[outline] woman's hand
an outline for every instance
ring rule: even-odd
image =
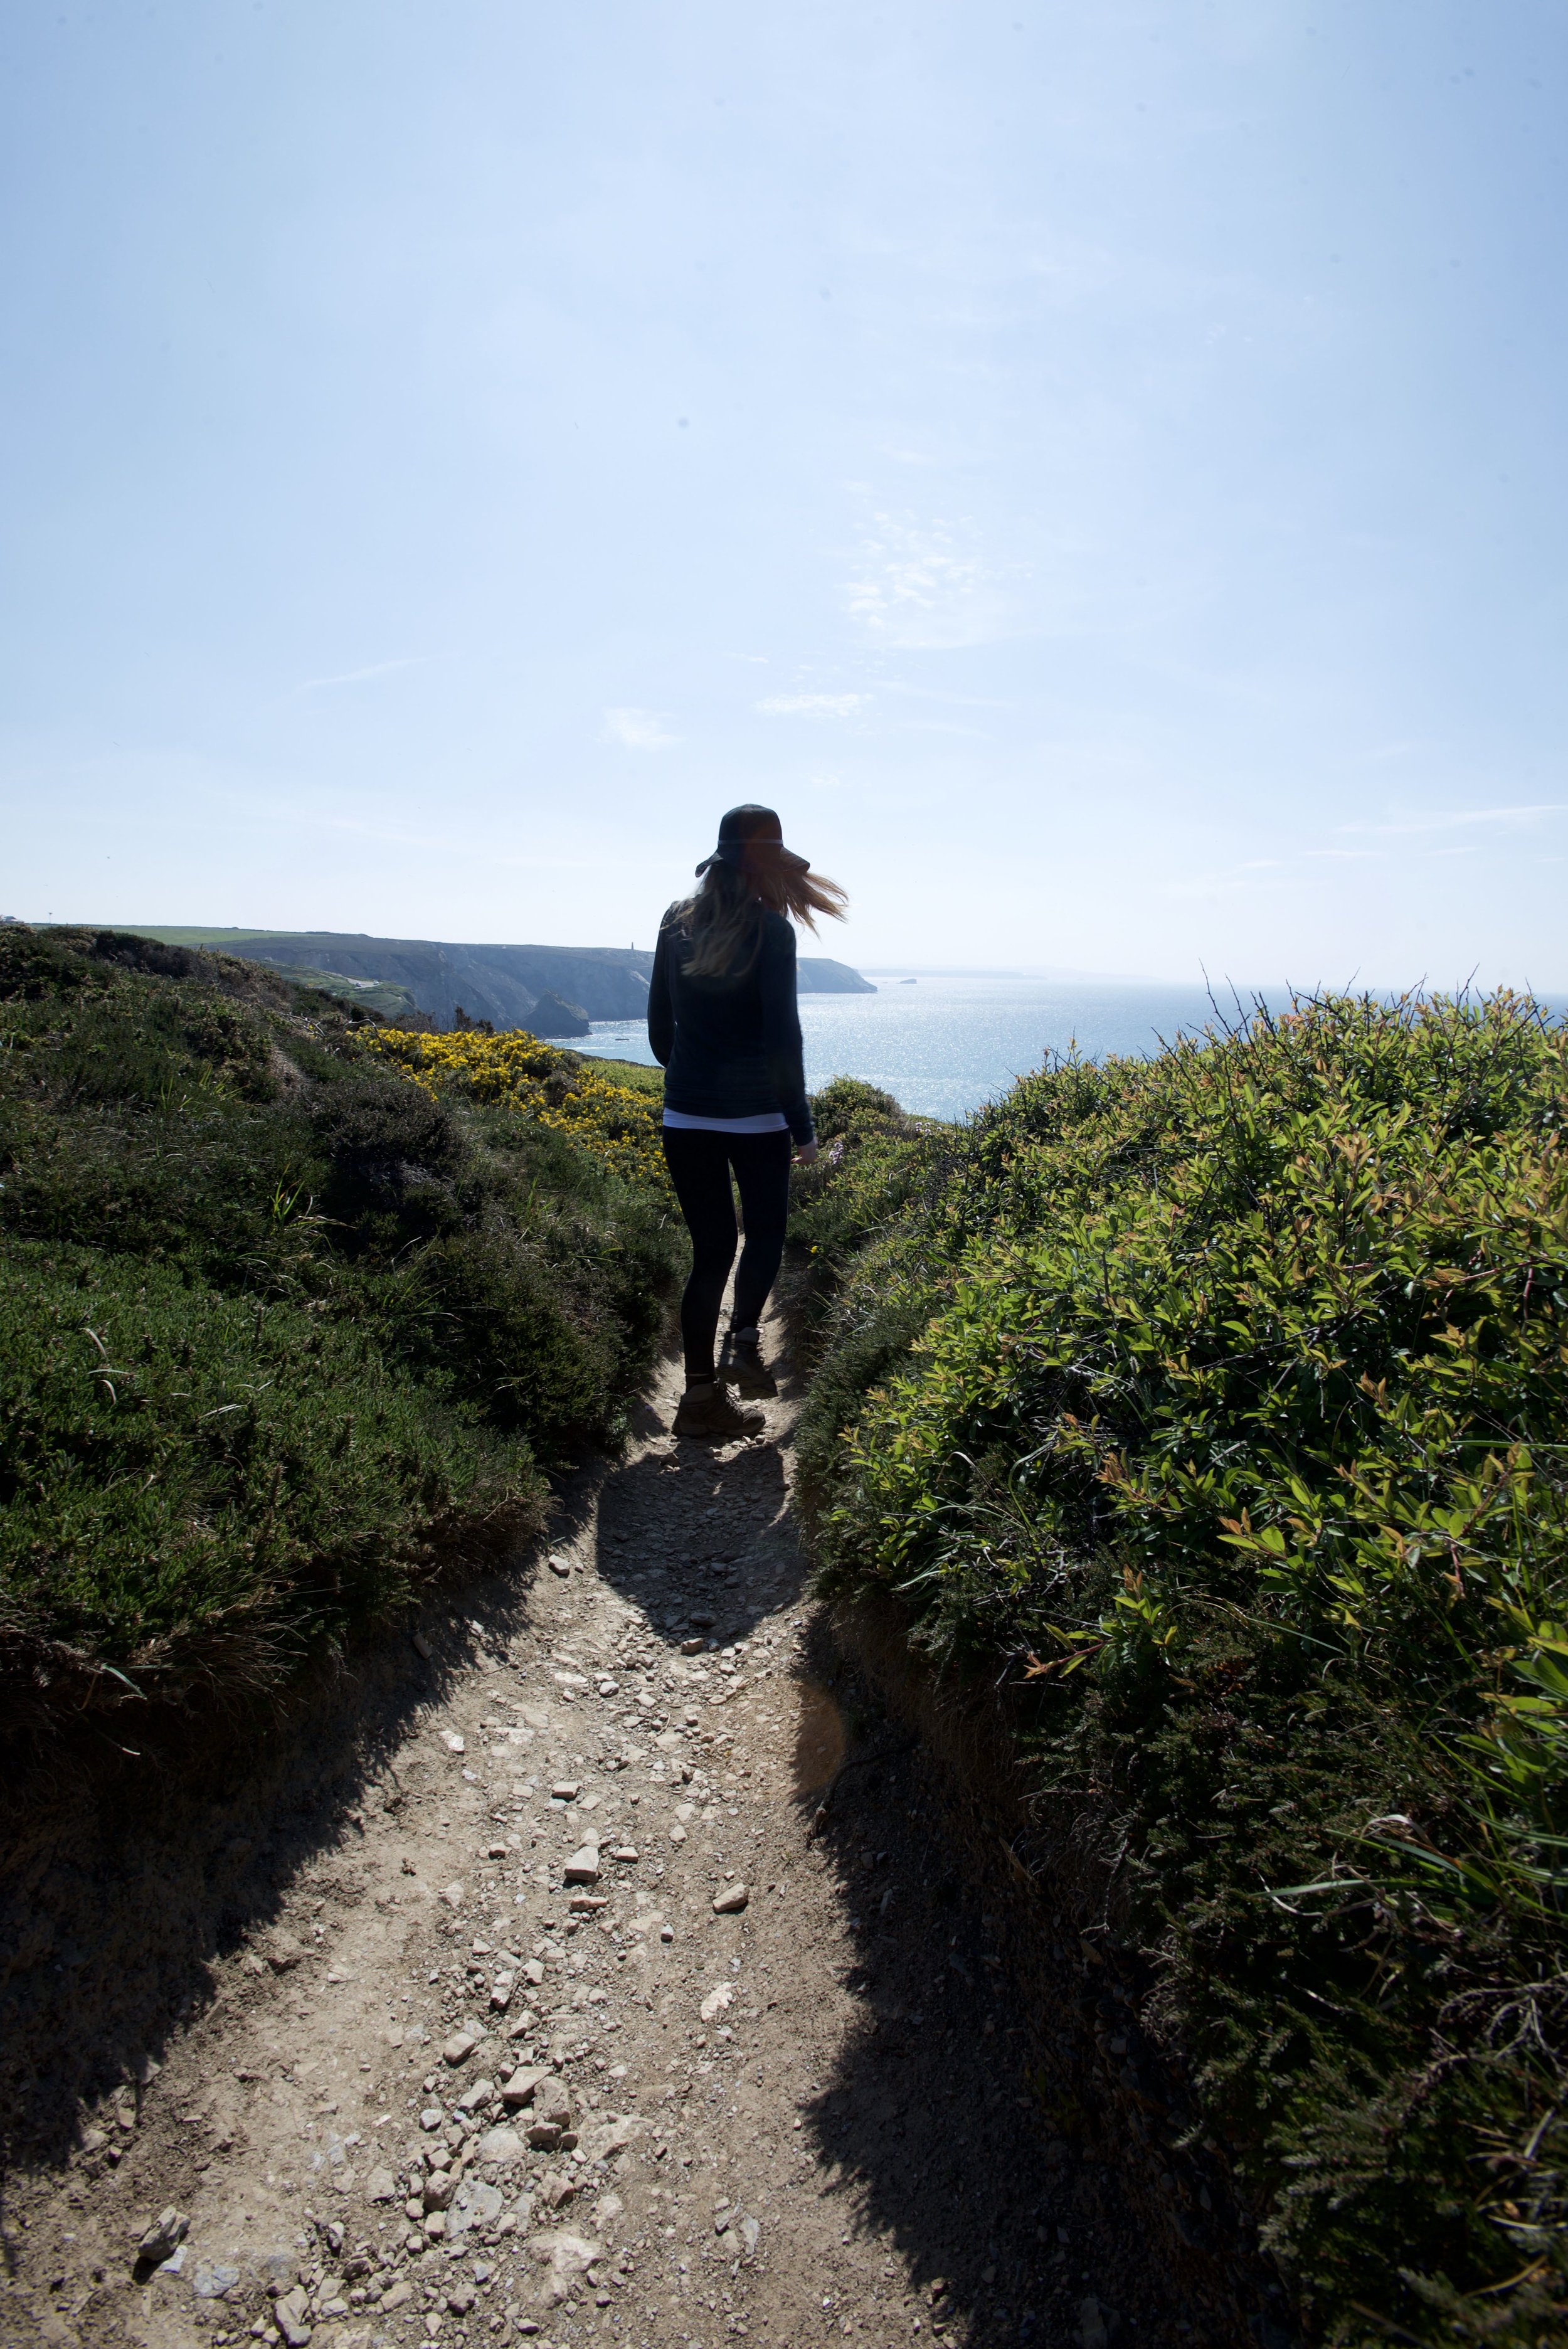
[[[805,1165],[810,1165],[816,1163],[819,1154],[818,1144],[814,1142],[798,1146],[794,1154],[796,1163]]]

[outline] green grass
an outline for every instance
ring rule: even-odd
[[[1507,997],[1452,1005],[1330,1001],[1144,1062],[1057,1066],[1023,1082],[965,1136],[903,1146],[868,1187],[862,1241],[841,1220],[830,1241],[838,1283],[801,1448],[827,1588],[894,1595],[935,1668],[1003,1682],[1037,1812],[1043,1867],[1086,1832],[1119,1853],[1112,1917],[1126,1947],[1158,1951],[1165,2024],[1192,2057],[1203,2107],[1315,2331],[1330,2339],[1536,2342],[1560,2330],[1568,2278],[1568,1039],[1526,1003]]]
[[[181,926],[156,927],[121,926],[119,934],[187,947],[214,947],[227,951],[242,943],[261,939],[309,934],[288,930]]]
[[[307,966],[273,965],[284,980],[328,996],[344,1004],[378,1015],[384,1020],[418,1019],[418,1008],[411,989],[397,982],[384,981],[370,987],[331,971],[315,969]]]
[[[611,1075],[615,1082],[656,1098],[663,1102],[664,1072],[662,1068],[595,1054],[583,1054],[581,1058]],[[570,1047],[562,1047],[565,1050],[570,1051]]]
[[[441,1102],[364,1056],[344,1007],[261,968],[110,934],[12,930],[0,941],[0,1655],[12,1687],[38,1694],[37,1660],[55,1642],[152,1691],[266,1685],[387,1612],[456,1554],[487,1555],[541,1522],[547,1468],[585,1439],[614,1443],[653,1351],[678,1254],[665,1203],[634,1190],[571,1141],[509,1110]]]

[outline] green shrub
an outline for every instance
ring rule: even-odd
[[[438,1537],[462,1518],[502,1520],[511,1530],[538,1521],[537,1482],[516,1450],[486,1430],[477,1414],[402,1378],[355,1323],[287,1304],[219,1294],[178,1266],[14,1243],[0,1271],[0,1588],[5,1624],[147,1675],[168,1664],[252,1681],[275,1678],[321,1637],[337,1635],[406,1598]]]
[[[802,1453],[829,1585],[897,1592],[917,1640],[954,1667],[1006,1664],[1043,1819],[1098,1806],[1122,1862],[1123,1930],[1166,1953],[1172,2013],[1200,2063],[1202,2094],[1315,2323],[1346,2339],[1399,2324],[1422,2337],[1533,2340],[1564,2278],[1568,1989],[1562,1963],[1568,1797],[1568,1516],[1563,1431],[1568,1417],[1568,1039],[1522,1000],[1323,1003],[1142,1062],[1056,1066],[1023,1082],[955,1144],[941,1192],[913,1202],[850,1278],[809,1412]]]
[[[0,929],[0,1224],[8,1251],[0,1300],[0,1626],[26,1676],[26,1641],[58,1640],[147,1684],[277,1676],[316,1643],[382,1614],[458,1543],[483,1549],[540,1520],[544,1464],[584,1435],[614,1439],[651,1356],[676,1254],[664,1199],[643,1195],[574,1142],[517,1113],[441,1102],[365,1053],[361,1028],[327,999],[228,958],[99,933],[38,933]]]
[[[809,1259],[810,1278],[802,1294],[802,1315],[808,1332],[816,1325],[843,1271],[913,1200],[938,1191],[950,1163],[953,1129],[937,1122],[908,1117],[890,1093],[863,1081],[841,1075],[831,1080],[810,1099],[820,1153],[815,1164],[792,1168],[789,1243],[799,1257]]]

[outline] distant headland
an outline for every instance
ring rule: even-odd
[[[651,949],[513,945],[468,945],[335,933],[118,925],[121,930],[171,945],[209,946],[274,967],[394,1018],[399,1010],[416,1009],[449,1027],[459,1009],[471,1020],[489,1020],[498,1029],[528,1028],[539,1035],[557,1038],[586,1035],[592,1021],[633,1019],[644,1012],[654,958]],[[799,963],[799,987],[810,993],[870,993],[876,988],[853,968],[831,958],[802,956]]]

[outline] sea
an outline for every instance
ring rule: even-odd
[[[1233,1024],[1252,1007],[1223,994],[1213,1000],[1201,988],[1108,981],[1063,982],[1012,974],[944,974],[897,970],[868,972],[876,994],[801,994],[799,1000],[808,1088],[814,1091],[837,1073],[861,1077],[888,1090],[910,1113],[957,1121],[1006,1092],[1017,1077],[1072,1050],[1088,1059],[1151,1054],[1181,1033],[1199,1033],[1221,1018]],[[645,1030],[641,1021],[596,1022],[575,1050],[652,1064]]]

